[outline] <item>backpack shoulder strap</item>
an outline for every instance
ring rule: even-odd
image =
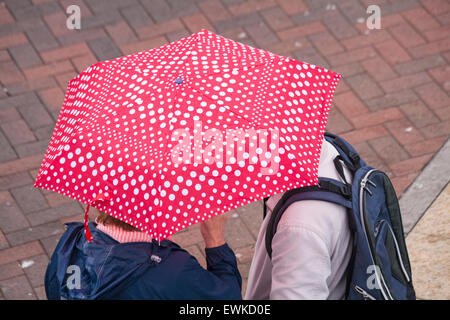
[[[276,232],[278,224],[284,212],[292,203],[303,200],[319,200],[326,201],[338,204],[350,209],[352,208],[351,193],[351,185],[343,183],[337,180],[328,178],[323,178],[319,177],[319,185],[294,189],[286,192],[273,209],[267,226],[265,239],[266,249],[270,258],[272,258],[272,240]]]
[[[344,139],[336,135],[327,132],[324,134],[324,138],[335,147],[339,154],[341,160],[343,160],[347,167],[354,173],[358,169],[366,165],[364,161],[360,157],[357,151],[353,147],[353,146]]]
[[[267,214],[267,202],[270,197],[265,197],[263,200],[263,218],[264,220]]]

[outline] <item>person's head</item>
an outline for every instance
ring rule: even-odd
[[[96,222],[106,226],[106,225],[115,226],[121,228],[122,230],[129,231],[140,231],[139,229],[132,226],[131,225],[111,216],[95,208],[93,208],[97,213]]]

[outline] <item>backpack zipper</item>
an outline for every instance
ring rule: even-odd
[[[387,220],[383,219],[381,220],[377,223],[375,227],[374,234],[375,238],[379,237],[378,236],[379,230],[380,230],[382,226],[386,221]]]
[[[394,241],[395,248],[396,250],[397,256],[399,260],[402,271],[408,283],[409,281],[410,283],[410,278],[408,274],[404,265],[400,251],[400,250],[395,234],[390,224],[384,219],[377,224],[375,232],[375,235],[377,238],[379,230],[384,223],[387,223],[388,228]]]
[[[356,292],[362,295],[365,299],[366,300],[376,300],[375,298],[363,289],[357,285],[355,285],[354,288]]]
[[[369,184],[370,184],[374,187],[376,187],[376,184],[370,180],[368,178],[368,174],[377,169],[372,169],[374,170],[370,170],[364,178],[362,179],[361,183],[361,187],[366,191],[372,196],[373,194],[371,190],[370,192],[370,188],[369,190],[366,185]]]
[[[365,187],[369,180],[370,182],[368,183],[375,184],[368,179],[368,178],[371,173],[378,170],[372,169],[366,173],[361,181],[360,186],[360,192],[359,196],[360,204],[360,217],[363,231],[366,237],[367,242],[370,243],[368,238],[367,233],[365,226],[364,213],[365,206],[363,192],[369,190]],[[388,289],[381,272],[379,274],[376,267],[375,272],[377,281],[379,285],[380,290],[383,296],[387,300],[394,300]],[[369,250],[371,259],[374,266],[375,266],[375,262],[373,257],[372,250]],[[368,193],[371,194],[371,192]]]

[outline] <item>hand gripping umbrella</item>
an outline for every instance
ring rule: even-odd
[[[161,240],[186,227],[235,208],[290,189],[317,184],[319,156],[331,100],[340,75],[322,68],[248,46],[203,30],[195,34],[161,47],[93,65],[69,82],[64,102],[46,154],[34,186],[55,191],[97,208],[147,233],[157,240]],[[87,224],[87,209],[85,218],[86,236],[91,239]]]

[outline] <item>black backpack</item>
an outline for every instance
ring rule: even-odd
[[[270,259],[272,255],[272,240],[284,211],[294,202],[304,200],[321,200],[339,204],[347,208],[349,216],[349,226],[353,236],[353,247],[352,256],[348,267],[346,299],[356,300],[367,299],[374,300],[415,299],[415,293],[412,283],[411,268],[406,246],[398,200],[391,181],[385,173],[367,165],[349,143],[336,135],[325,133],[325,139],[333,145],[340,154],[333,160],[339,175],[345,180],[342,161],[353,175],[353,184],[345,183],[334,179],[319,177],[319,185],[299,188],[287,191],[273,209],[267,228],[265,242],[267,251]],[[266,214],[266,198],[264,202],[264,217]]]

